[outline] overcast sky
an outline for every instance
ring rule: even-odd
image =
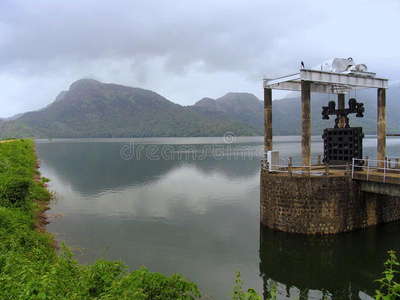
[[[81,78],[92,78],[107,83],[114,83],[150,89],[177,103],[189,105],[204,97],[216,98],[232,91],[253,93],[261,99],[263,76],[272,77],[298,72],[302,59],[308,68],[330,58],[351,56],[358,63],[364,63],[379,76],[389,77],[392,83],[400,79],[400,53],[399,49],[400,11],[400,0],[329,1],[209,0],[113,0],[71,0],[65,1],[43,0],[0,0],[0,117],[8,117],[18,113],[41,108],[52,102],[61,90],[68,90],[71,83]],[[276,93],[277,98],[284,96]]]

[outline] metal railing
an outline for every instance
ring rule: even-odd
[[[261,168],[266,171],[273,173],[287,173],[291,177],[295,175],[323,176],[336,175],[340,174],[353,177],[355,173],[362,173],[366,172],[366,179],[370,181],[370,175],[374,172],[374,176],[382,176],[384,183],[389,173],[390,174],[396,173],[400,174],[400,158],[392,156],[384,160],[369,159],[367,156],[365,159],[359,159],[353,158],[352,163],[349,163],[341,165],[330,165],[321,163],[320,157],[318,157],[318,163],[310,166],[304,166],[299,163],[293,163],[292,157],[282,158],[279,160],[284,161],[270,166],[266,160],[261,160]]]
[[[359,159],[353,158],[352,167],[352,178],[354,178],[354,174],[357,172],[361,173],[366,172],[366,180],[369,181],[371,173],[375,171],[374,176],[378,176],[382,173],[383,182],[386,183],[387,174],[400,174],[400,157],[389,156],[384,160],[378,160],[366,158],[367,159]]]
[[[292,158],[288,157],[289,158],[279,158],[284,162],[277,164],[269,165],[266,160],[261,160],[261,168],[266,171],[273,173],[287,173],[291,177],[294,175],[322,176],[327,176],[335,174],[345,174],[349,176],[351,175],[351,164],[336,165],[322,164],[320,156],[319,156],[316,164],[309,166],[305,166],[301,165],[301,162],[293,163]]]

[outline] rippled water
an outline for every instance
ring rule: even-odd
[[[213,295],[215,299],[223,299],[232,288],[236,269],[240,270],[246,287],[253,287],[261,293],[267,292],[271,283],[278,283],[279,299],[302,296],[317,300],[324,294],[336,299],[349,298],[350,292],[355,298],[373,294],[373,280],[379,277],[388,249],[400,250],[399,222],[342,235],[312,237],[274,232],[259,225],[259,185],[260,161],[258,157],[262,151],[262,136],[225,141],[221,138],[166,138],[128,139],[47,140],[36,140],[37,151],[41,164],[42,175],[52,179],[48,187],[56,192],[57,198],[48,214],[51,221],[47,228],[60,240],[64,240],[76,250],[77,257],[82,263],[91,262],[100,257],[111,259],[122,259],[132,270],[143,265],[152,271],[170,274],[177,272],[196,282],[205,294]],[[294,161],[300,161],[300,137],[274,137],[274,148],[280,151],[281,157],[292,156]],[[364,154],[376,158],[376,139],[368,136],[364,141]],[[387,138],[388,155],[400,155],[400,138]],[[315,136],[312,143],[313,158],[322,153],[322,140]]]

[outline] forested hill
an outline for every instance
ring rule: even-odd
[[[262,129],[239,120],[227,114],[217,113],[206,114],[195,110],[190,107],[181,106],[172,102],[152,91],[113,84],[105,84],[91,79],[82,79],[72,84],[69,90],[60,94],[53,103],[42,110],[26,113],[15,121],[0,122],[0,137],[70,138],[99,137],[139,137],[172,136],[222,136],[225,132],[232,131],[239,135],[262,135]]]
[[[263,135],[263,102],[251,93],[229,93],[219,99],[203,98],[192,106],[182,106],[174,103],[152,91],[113,84],[105,84],[91,79],[82,79],[72,84],[69,90],[61,92],[54,102],[41,110],[26,113],[16,119],[7,121],[0,121],[0,138],[17,137],[56,138],[117,137],[193,136],[221,136],[228,132],[233,132],[237,135]],[[301,114],[300,97],[277,100],[273,101],[273,135],[297,135],[301,133]],[[355,126],[363,126],[364,132],[372,134],[376,132],[376,90],[368,90],[350,94],[365,105],[366,110],[364,119],[357,119],[351,116],[350,125]],[[390,87],[387,93],[387,133],[400,133],[400,123],[397,118],[400,114],[400,87]],[[334,118],[328,121],[321,120],[321,107],[333,99],[333,95],[321,94],[312,94],[312,134],[320,134],[324,128],[333,126]]]
[[[193,105],[193,108],[199,111],[206,113],[219,112],[224,113],[244,122],[257,126],[262,126],[264,121],[264,113],[263,102],[258,99],[255,95],[248,93],[229,93],[224,96],[215,100],[208,98],[204,98],[199,101]]]

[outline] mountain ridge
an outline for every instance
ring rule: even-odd
[[[248,93],[231,92],[216,99],[206,97],[189,106],[182,106],[167,99],[154,91],[110,83],[104,83],[91,79],[81,79],[71,84],[69,91],[62,91],[51,104],[39,110],[25,113],[13,120],[8,121],[0,120],[0,138],[17,137],[58,138],[121,137],[212,136],[221,136],[228,132],[233,132],[237,135],[263,135],[264,109],[262,101],[252,94]],[[300,97],[273,100],[273,135],[297,135],[301,133],[301,105]],[[364,102],[366,110],[364,119],[360,119],[350,116],[350,126],[363,126],[364,134],[376,133],[376,93],[364,90],[354,94],[359,102]],[[333,127],[333,116],[328,122],[321,119],[321,107],[327,104],[334,96],[325,94],[312,94],[311,106],[312,120],[312,134],[321,134],[324,128]],[[400,86],[387,89],[387,133],[400,133],[400,126],[397,117],[400,113],[400,103],[392,100],[400,98]]]
[[[230,130],[236,132],[240,135],[253,135],[261,133],[260,129],[240,121],[227,115],[215,114],[206,115],[191,108],[182,106],[174,103],[153,91],[114,84],[106,84],[90,79],[82,79],[73,83],[68,91],[60,93],[56,100],[42,110],[26,113],[16,121],[0,122],[0,137],[24,137],[49,138],[122,137],[184,136],[219,136]]]

